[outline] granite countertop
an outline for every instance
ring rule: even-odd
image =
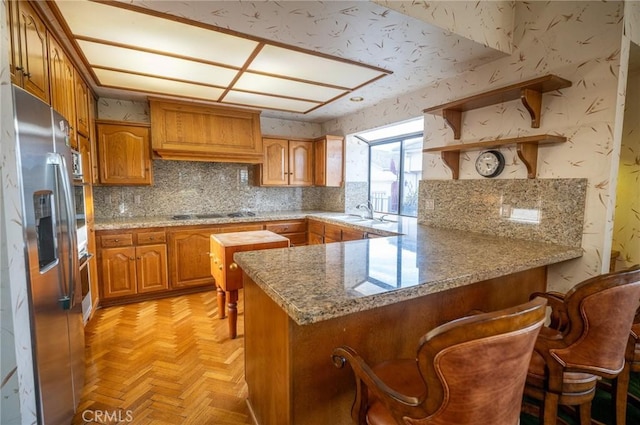
[[[468,232],[417,225],[414,219],[403,222],[403,235],[338,243],[235,253],[234,259],[247,275],[285,311],[299,325],[310,324],[477,282],[580,257],[583,251],[579,248],[478,234]]]
[[[250,278],[281,307],[299,325],[310,324],[477,282],[580,257],[582,253],[581,247],[573,247],[418,225],[416,218],[400,217],[386,222],[363,220],[350,214],[313,211],[258,212],[253,216],[174,220],[169,216],[96,220],[96,230],[107,230],[255,222],[294,219],[310,217],[329,223],[337,223],[344,226],[373,231],[386,237],[328,244],[235,253],[234,259]]]

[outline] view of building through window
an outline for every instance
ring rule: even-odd
[[[369,198],[375,212],[413,216],[417,216],[418,185],[422,172],[423,120],[420,119],[360,134],[359,138],[370,144],[369,167]]]

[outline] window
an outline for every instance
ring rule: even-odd
[[[369,198],[375,212],[413,216],[417,216],[418,188],[418,183],[421,178],[422,171],[423,119],[416,120],[357,135],[360,139],[365,140],[369,145]]]

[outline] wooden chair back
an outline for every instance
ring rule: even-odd
[[[568,369],[595,374],[612,379],[622,370],[629,333],[640,301],[640,268],[634,268],[626,271],[602,275],[587,280],[573,287],[564,297],[568,325],[563,332],[563,339],[566,347],[551,349],[549,354]]]
[[[528,303],[509,309],[467,317],[442,325],[422,337],[418,351],[418,365],[427,387],[427,397],[423,405],[430,416],[423,418],[403,418],[407,424],[436,425],[454,424],[459,425],[485,424],[502,425],[513,425],[518,423],[523,391],[529,363],[537,335],[544,322],[546,301],[539,298]]]

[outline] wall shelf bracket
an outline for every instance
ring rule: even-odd
[[[566,142],[566,137],[546,134],[527,136],[505,139],[500,139],[452,145],[422,149],[427,153],[440,152],[445,165],[452,170],[452,179],[459,179],[460,152],[465,151],[481,149],[494,149],[502,146],[515,144],[517,148],[517,154],[520,159],[525,165],[527,169],[527,176],[530,180],[537,177],[538,148],[540,144],[544,144],[561,143]]]
[[[462,128],[462,113],[471,110],[514,100],[520,98],[531,117],[531,128],[540,128],[542,97],[543,93],[572,86],[571,81],[550,74],[545,76],[514,84],[475,95],[423,110],[425,114],[442,115],[447,125],[454,131],[454,140],[460,140]]]

